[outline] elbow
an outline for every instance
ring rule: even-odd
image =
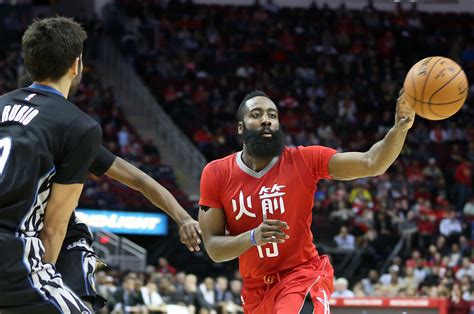
[[[218,251],[208,246],[206,246],[206,251],[208,255],[211,259],[213,262],[217,263],[221,263],[226,261],[218,252]]]
[[[380,169],[376,169],[372,170],[371,174],[370,175],[371,177],[375,177],[380,176],[386,173],[387,169],[388,168],[382,168]]]
[[[379,176],[385,174],[388,169],[389,168],[382,165],[378,165],[373,159],[369,158],[367,158],[365,163],[366,173],[368,177],[374,177]]]
[[[46,227],[48,226],[43,227],[43,228],[40,233],[40,236],[42,240],[53,240],[59,238],[59,239],[63,239],[66,233],[67,228],[67,224],[66,226],[54,226]]]
[[[212,261],[216,263],[220,263],[228,261],[222,253],[222,250],[221,250],[212,244],[212,240],[210,241],[205,241],[204,239],[204,243],[205,249],[208,255]]]

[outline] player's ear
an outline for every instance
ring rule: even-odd
[[[74,77],[78,75],[80,71],[80,67],[81,61],[80,57],[77,57],[74,61],[73,63],[69,69],[69,74],[70,74]]]
[[[238,133],[239,135],[243,134],[243,129],[244,127],[243,122],[238,122]]]

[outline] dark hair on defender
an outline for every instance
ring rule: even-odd
[[[246,101],[255,97],[261,96],[270,99],[270,98],[266,93],[262,91],[256,90],[246,95],[242,102],[240,104],[238,108],[237,115],[238,122],[243,122],[244,116],[244,110],[246,102]]]
[[[82,54],[83,48],[83,43],[87,36],[81,25],[70,18],[62,17],[36,19],[28,28],[23,35],[22,40],[22,45],[26,70],[34,81],[42,81],[47,80],[56,81],[66,74],[68,70],[77,58]]]

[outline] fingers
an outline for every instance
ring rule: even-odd
[[[273,220],[267,219],[266,221],[265,219],[263,223],[266,225],[274,226],[286,229],[289,229],[289,227],[287,223],[283,221],[279,220]]]
[[[186,224],[181,227],[179,231],[180,238],[182,243],[186,245],[187,247],[191,252],[196,251],[200,251],[200,249],[199,245],[201,241],[199,234],[201,233],[199,226],[197,222],[191,222],[193,223]]]
[[[268,243],[284,243],[290,237],[283,231],[289,229],[288,223],[278,220],[265,220],[258,229],[257,235],[257,241],[260,245]]]

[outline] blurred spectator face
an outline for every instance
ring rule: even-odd
[[[342,292],[346,290],[347,290],[348,285],[348,281],[344,278],[338,278],[335,282],[334,287],[335,291]]]
[[[166,258],[162,257],[161,256],[158,260],[158,264],[160,267],[164,267],[168,266],[168,262]]]
[[[105,272],[104,271],[100,271],[96,273],[96,280],[97,284],[102,285],[104,285],[106,282],[106,278],[107,276]]]
[[[196,292],[197,288],[197,278],[196,276],[192,274],[188,274],[185,279],[184,286],[185,291],[188,292],[192,293]]]
[[[437,251],[436,246],[432,244],[431,244],[428,249],[428,250],[430,254],[430,255],[434,255]]]
[[[226,291],[228,288],[228,282],[227,278],[223,277],[218,277],[216,283],[216,288],[221,291]]]
[[[146,286],[149,290],[151,292],[157,292],[158,290],[158,288],[155,282],[151,281],[149,281]]]
[[[232,293],[237,295],[242,293],[242,282],[239,280],[232,280],[230,283],[230,289]]]
[[[185,280],[186,276],[187,275],[183,272],[178,272],[180,273],[177,273],[175,277],[176,283],[183,285],[184,285]]]
[[[208,277],[207,276],[204,280],[204,284],[207,290],[209,291],[214,289],[214,280],[212,278]]]
[[[348,227],[342,226],[340,230],[340,236],[344,237],[348,235],[348,231],[347,228]]]
[[[413,267],[406,267],[405,272],[407,277],[412,277],[414,273],[414,271]]]
[[[436,246],[439,248],[441,248],[445,246],[446,242],[446,241],[445,237],[441,236],[439,236],[436,241]]]
[[[134,278],[127,277],[124,282],[123,284],[123,288],[126,290],[130,291],[134,291],[136,286],[136,283]]]
[[[369,279],[371,283],[375,283],[378,282],[379,278],[377,270],[370,270],[368,276]]]
[[[464,257],[462,260],[462,267],[466,269],[469,269],[471,267],[471,263],[469,259],[470,258]]]
[[[414,250],[412,253],[412,258],[415,259],[419,259],[421,256],[420,252],[418,250]]]
[[[114,286],[114,278],[111,276],[106,276],[105,280],[105,284],[109,286]]]

